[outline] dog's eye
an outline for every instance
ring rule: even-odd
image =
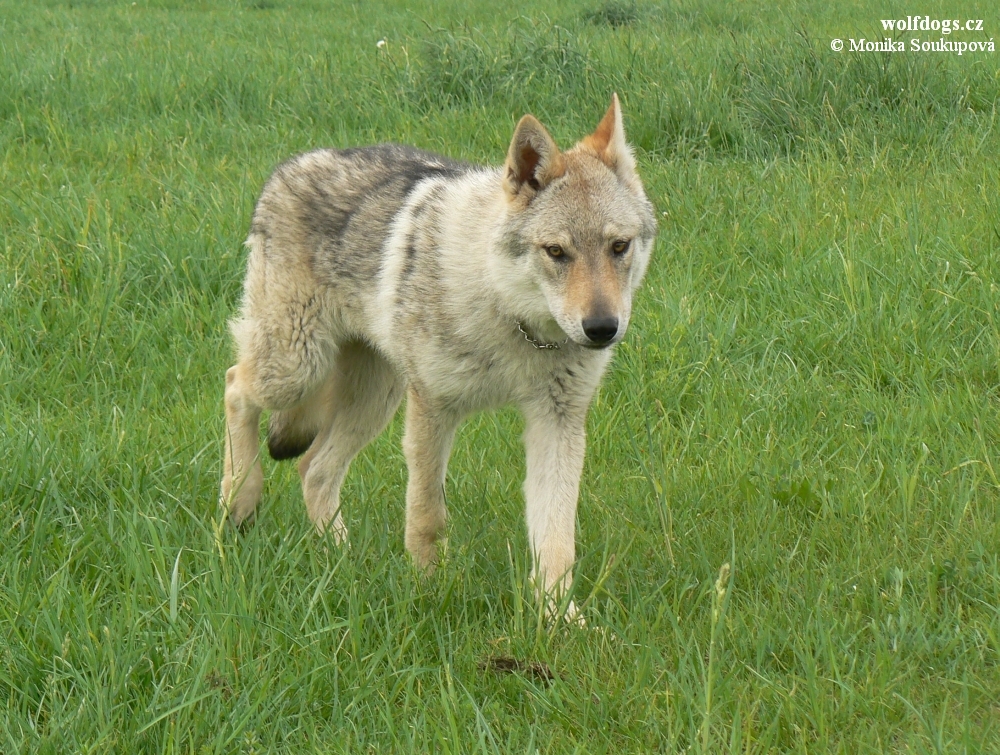
[[[549,256],[556,259],[564,257],[564,251],[561,246],[557,245],[549,245],[544,247]]]
[[[630,245],[630,241],[620,240],[616,240],[612,245],[612,250],[614,254],[619,256],[624,255],[627,251]]]

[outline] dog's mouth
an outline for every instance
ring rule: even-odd
[[[588,349],[596,351],[604,350],[614,346],[620,342],[625,334],[617,333],[612,338],[599,340],[587,338],[585,334],[579,340],[573,339],[574,343]]]

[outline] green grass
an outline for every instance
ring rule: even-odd
[[[1000,373],[1000,157],[996,114],[1000,81],[996,55],[832,53],[831,38],[881,38],[880,16],[915,14],[912,6],[806,2],[535,2],[516,11],[452,2],[363,7],[319,2],[0,2],[0,748],[2,752],[714,752],[971,753],[1000,751]],[[546,626],[531,596],[522,512],[520,421],[512,411],[479,416],[463,425],[449,472],[449,552],[432,580],[416,577],[402,543],[404,468],[399,420],[355,462],[344,491],[352,546],[342,551],[311,533],[292,466],[270,464],[257,526],[243,536],[216,531],[224,371],[231,361],[226,324],[240,293],[244,239],[254,200],[271,167],[297,150],[395,140],[490,164],[501,160],[517,117],[531,110],[567,145],[594,127],[616,90],[662,230],[630,332],[593,407],[578,529],[577,600],[588,627]],[[984,18],[988,36],[999,31],[989,2],[929,3],[930,17]],[[529,670],[505,675],[481,666],[497,655],[517,659]],[[724,594],[715,588],[722,564],[732,565]],[[529,672],[533,662],[554,672],[550,683]]]

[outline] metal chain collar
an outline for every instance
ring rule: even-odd
[[[520,332],[529,343],[535,348],[541,350],[559,349],[561,343],[565,343],[567,341],[557,342],[543,342],[531,337],[525,329],[520,321],[516,321],[516,324]]]

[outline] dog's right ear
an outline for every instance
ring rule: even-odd
[[[620,102],[617,94],[613,92],[611,104],[596,130],[581,141],[579,146],[588,151],[607,165],[624,182],[635,192],[642,195],[642,188],[636,171],[634,155],[626,141],[623,127]]]
[[[552,138],[542,124],[531,115],[525,115],[516,126],[504,168],[503,186],[509,200],[529,201],[548,184],[565,173],[566,168],[565,159]]]

